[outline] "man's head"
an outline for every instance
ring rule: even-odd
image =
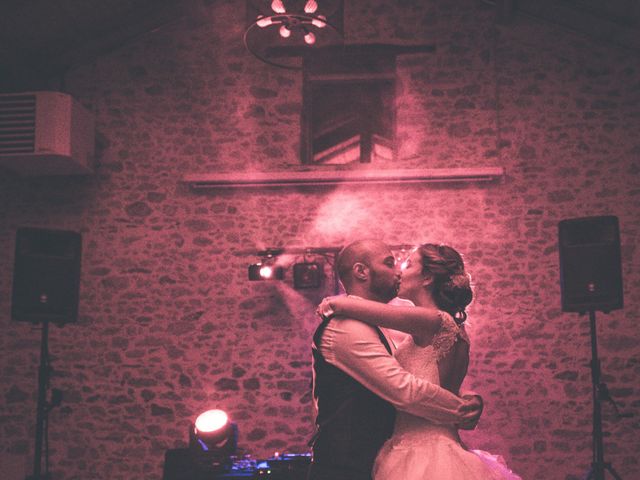
[[[354,242],[345,247],[339,254],[336,261],[336,266],[339,277],[347,293],[386,303],[396,296],[400,283],[400,272],[396,265],[395,259],[388,246],[379,240],[367,239]]]

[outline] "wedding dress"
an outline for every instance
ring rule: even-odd
[[[393,435],[383,446],[377,456],[373,470],[373,480],[522,480],[508,468],[502,458],[483,451],[465,449],[460,443],[456,428],[452,426],[437,425],[419,417],[398,411]],[[398,348],[395,355],[399,363],[407,370],[417,376],[439,385],[438,360],[444,357],[453,347],[456,341],[470,342],[466,332],[456,324],[453,317],[441,311],[442,328],[434,337],[432,343],[426,347],[416,346],[410,334]]]

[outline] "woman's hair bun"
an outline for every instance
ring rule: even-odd
[[[437,305],[449,313],[461,324],[466,319],[466,308],[471,302],[473,298],[473,293],[471,287],[469,276],[466,274],[454,274],[435,287],[434,295]]]
[[[443,245],[425,244],[420,249],[423,259],[423,273],[433,275],[433,294],[437,307],[451,314],[459,325],[467,319],[466,308],[471,302],[473,297],[470,277],[465,271],[463,260],[459,253],[451,247]]]

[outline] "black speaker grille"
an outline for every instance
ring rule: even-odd
[[[562,304],[563,311],[584,312],[591,310],[607,311],[622,308],[623,300],[618,218],[610,215],[601,217],[589,217],[560,221],[559,226],[560,265]]]
[[[47,319],[53,322],[62,324],[76,321],[78,308],[80,271],[81,238],[79,233],[69,231],[22,228],[17,231],[13,280],[12,315],[13,320],[37,322]]]

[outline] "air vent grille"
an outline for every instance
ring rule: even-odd
[[[25,95],[6,95],[0,97],[0,155],[4,154],[8,155],[13,154],[33,153],[35,150],[36,128],[36,94],[27,94]]]

